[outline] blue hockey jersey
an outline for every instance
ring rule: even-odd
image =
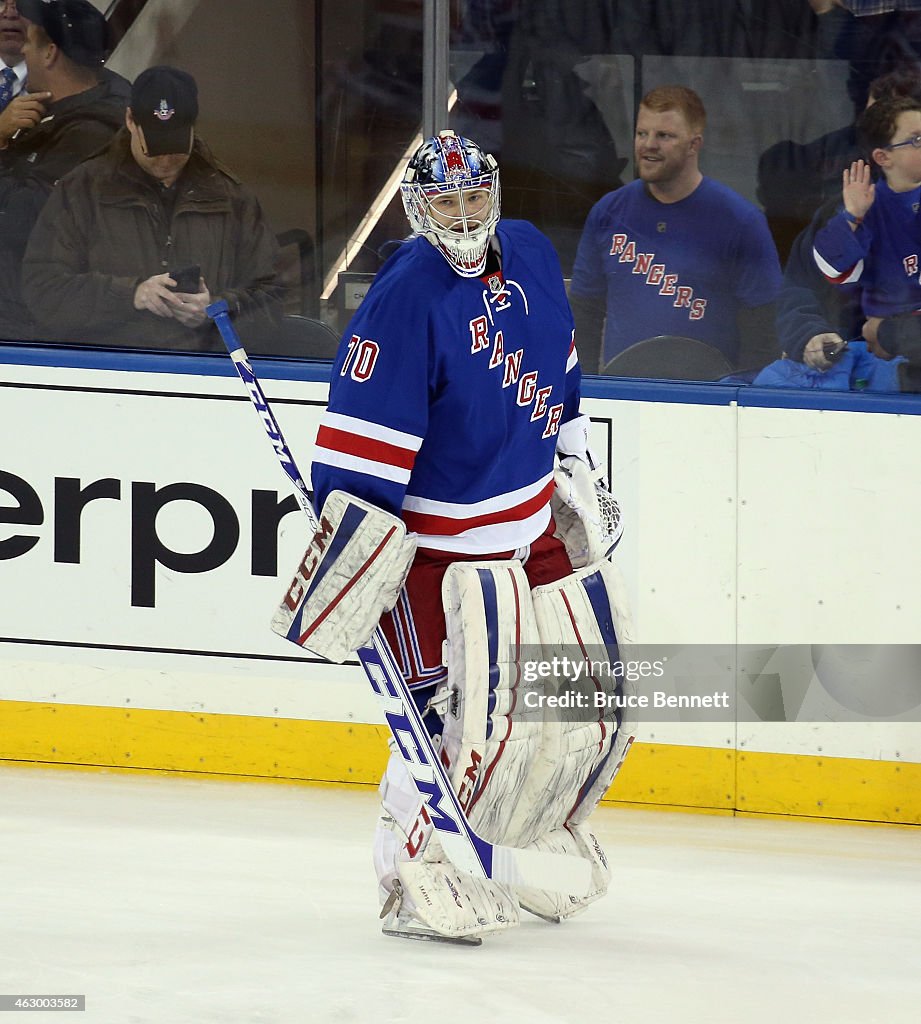
[[[640,179],[603,197],[588,214],[573,267],[571,293],[590,300],[607,300],[603,364],[636,342],[664,334],[693,338],[716,346],[734,363],[739,349],[737,317],[740,307],[754,307],[774,301],[781,287],[781,265],[763,213],[721,182],[705,177],[694,191],[681,201],[664,205],[651,196]]]
[[[573,322],[556,253],[548,240],[528,222],[501,220],[497,230],[502,256],[502,272],[471,279],[460,278],[430,243],[419,236],[401,246],[383,267],[345,331],[332,372],[329,404],[318,431],[312,469],[317,506],[337,487],[401,516],[424,548],[467,554],[484,554],[516,549],[534,541],[549,526],[554,454],[559,426],[578,415],[581,375],[575,351]]]
[[[815,236],[814,256],[819,269],[831,283],[842,285],[858,283],[862,290],[862,309],[866,316],[887,317],[921,308],[921,222],[919,218],[920,188],[897,194],[883,179],[876,183],[874,200],[857,231],[852,230],[842,211],[832,217]]]

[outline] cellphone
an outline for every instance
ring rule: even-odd
[[[823,343],[823,353],[825,357],[829,362],[834,363],[838,361],[844,354],[848,347],[847,341],[839,342],[827,342]]]
[[[199,265],[190,265],[180,269],[169,271],[169,275],[177,284],[169,289],[173,291],[190,294],[195,294],[199,292],[201,269]]]

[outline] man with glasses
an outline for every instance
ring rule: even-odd
[[[906,331],[881,328],[885,321],[910,315],[908,335],[919,336],[914,314],[921,310],[921,230],[918,215],[921,204],[921,100],[903,97],[878,101],[866,110],[858,121],[858,140],[872,162],[856,161],[843,171],[842,208],[815,236],[814,255],[818,268],[829,281],[840,286],[859,284],[861,291],[861,309],[866,320],[862,333],[874,352],[886,358],[899,354],[909,355],[900,341]],[[883,174],[874,184],[871,172],[874,163]]]

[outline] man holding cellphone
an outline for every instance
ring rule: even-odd
[[[124,128],[104,152],[60,181],[33,233],[23,264],[23,294],[35,317],[54,339],[134,347],[220,351],[222,341],[204,311],[217,298],[226,299],[234,315],[250,319],[252,326],[269,326],[281,313],[281,289],[274,270],[278,247],[254,195],[214,158],[195,133],[199,97],[194,77],[179,69],[161,66],[142,71],[133,85]]]

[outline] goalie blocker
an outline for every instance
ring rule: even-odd
[[[320,516],[318,527],[272,620],[271,627],[279,635],[333,662],[342,662],[368,641],[383,615],[396,603],[416,550],[415,538],[407,538],[404,522],[375,506],[341,491],[332,491],[327,499]]]

